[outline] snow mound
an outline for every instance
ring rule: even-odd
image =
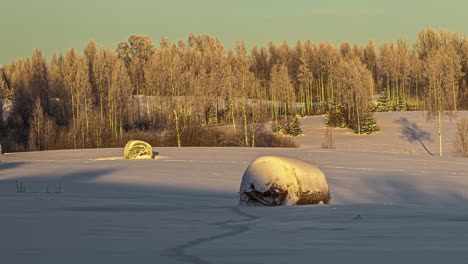
[[[124,152],[124,158],[127,159],[152,159],[153,157],[153,153],[151,145],[143,141],[135,140],[131,140],[125,145]]]
[[[331,198],[328,184],[324,173],[318,168],[306,162],[295,159],[277,156],[262,156],[253,161],[245,171],[242,180],[240,188],[240,205],[264,205],[268,206],[291,205],[319,204],[320,203],[329,204]]]

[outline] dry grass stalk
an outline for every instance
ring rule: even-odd
[[[463,119],[457,122],[457,130],[456,135],[454,141],[454,155],[458,157],[467,158],[468,158],[468,119],[464,118]]]
[[[335,146],[333,134],[333,128],[327,127],[324,131],[324,136],[322,144],[322,148],[327,149],[333,149],[337,148]]]

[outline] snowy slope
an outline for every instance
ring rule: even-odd
[[[401,146],[394,142],[402,141],[398,127],[382,126],[382,133],[368,137],[345,134],[336,136],[337,150],[323,150],[318,148],[322,139],[322,133],[310,133],[323,129],[318,117],[303,120],[305,136],[298,139],[303,147],[299,149],[229,148],[155,148],[157,160],[124,160],[115,158],[123,155],[123,149],[73,150],[19,153],[2,156],[0,165],[0,263],[295,263],[327,262],[331,263],[464,263],[468,257],[466,246],[468,239],[468,160],[432,156],[412,143]],[[259,207],[236,207],[237,193],[243,172],[252,160],[263,155],[277,155],[301,159],[316,165],[326,174],[332,193],[332,205],[263,208]],[[381,113],[377,119],[384,124],[391,124],[393,120],[405,117],[425,129],[424,119],[417,113]],[[16,193],[16,180],[23,182],[27,193]],[[437,144],[428,143],[427,147],[437,153]],[[408,154],[405,146],[413,146],[415,154]],[[59,184],[63,193],[54,193]],[[369,144],[361,144],[359,140],[368,140]]]
[[[435,120],[426,121],[426,116],[425,112],[389,112],[387,113],[374,113],[377,123],[381,129],[379,133],[368,135],[359,135],[355,134],[349,129],[334,129],[336,149],[347,150],[373,152],[384,152],[414,154],[428,154],[439,155],[439,143],[437,123]],[[322,144],[324,129],[324,117],[308,117],[301,120],[305,137],[301,137],[297,138],[298,143],[303,147],[307,148],[312,147],[318,147]],[[448,155],[452,155],[453,147],[452,143],[456,132],[456,126],[457,120],[464,118],[468,118],[468,111],[459,111],[453,116],[444,115],[442,118],[443,138],[443,152]]]

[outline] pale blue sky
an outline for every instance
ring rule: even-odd
[[[103,45],[114,48],[118,42],[125,41],[132,34],[144,34],[152,37],[156,44],[164,35],[174,41],[181,39],[186,40],[191,31],[197,34],[207,33],[220,39],[227,48],[234,47],[235,40],[244,39],[248,45],[264,45],[270,41],[279,42],[286,40],[293,45],[298,40],[311,40],[315,42],[330,40],[336,44],[347,40],[364,44],[370,39],[380,43],[386,40],[394,40],[400,37],[413,41],[420,29],[426,27],[442,28],[468,34],[468,0],[446,0],[442,1],[424,0],[299,0],[174,0],[166,1],[148,0],[0,0],[0,64],[5,64],[18,57],[29,56],[35,48],[41,48],[48,57],[54,52],[62,52],[72,46],[81,50],[87,41],[94,40]]]

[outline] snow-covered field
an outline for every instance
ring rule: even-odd
[[[302,119],[305,136],[296,139],[303,147],[296,149],[234,148],[155,148],[157,160],[122,160],[123,149],[72,150],[8,154],[0,158],[0,263],[268,263],[463,263],[468,261],[468,160],[433,156],[428,153],[438,154],[436,123],[426,123],[422,112],[407,113],[377,113],[376,118],[383,132],[368,136],[359,136],[342,129],[335,131],[336,150],[321,150],[323,117],[314,117]],[[328,177],[332,198],[331,205],[271,207],[237,207],[239,185],[244,171],[252,160],[263,155],[277,155],[302,159],[320,167]],[[445,153],[450,154],[455,120],[444,121]],[[26,193],[17,193],[17,183],[26,186]],[[458,114],[468,117],[468,112]],[[55,193],[60,185],[61,193]]]

